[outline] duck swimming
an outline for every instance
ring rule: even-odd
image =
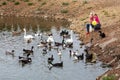
[[[13,50],[11,51],[6,51],[5,54],[8,55],[12,55],[12,57],[16,56],[14,54],[15,51]]]
[[[24,54],[32,54],[33,56],[33,51],[34,45],[33,47],[32,45],[31,50],[25,49],[23,49]]]
[[[28,35],[26,34],[26,30],[27,29],[23,28],[24,34],[24,38],[26,41],[30,39],[34,39],[35,38],[31,35]]]
[[[54,67],[63,67],[63,61],[62,61],[58,63],[52,63],[50,64]]]
[[[53,62],[54,59],[52,54],[51,57],[48,58],[48,62],[49,64]]]

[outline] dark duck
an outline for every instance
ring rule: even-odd
[[[104,32],[100,31],[99,30],[99,34],[100,38],[105,38],[106,36]]]
[[[23,49],[24,54],[32,54],[33,56],[33,49],[34,47],[32,45],[31,50],[25,49]]]
[[[53,61],[54,59],[52,54],[51,57],[48,58],[48,62],[50,65]]]

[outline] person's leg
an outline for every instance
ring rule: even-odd
[[[101,24],[96,24],[98,25],[94,26],[94,30],[96,31],[101,29]]]
[[[97,23],[96,30],[100,30],[101,29],[101,25],[99,23],[98,25]]]
[[[89,35],[89,28],[90,24],[86,24],[87,35],[88,33]]]

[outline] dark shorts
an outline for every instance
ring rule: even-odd
[[[95,26],[94,27],[95,32],[96,30],[100,30],[101,28],[101,24],[98,24]]]

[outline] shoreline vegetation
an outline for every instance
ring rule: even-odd
[[[93,45],[90,51],[96,53],[99,60],[103,62],[106,65],[103,67],[111,67],[111,69],[106,72],[102,75],[97,78],[96,80],[120,80],[120,38],[120,9],[119,11],[120,5],[119,6],[120,2],[119,0],[109,0],[111,1],[104,0],[100,1],[102,0],[93,1],[95,0],[48,0],[50,1],[46,0],[0,0],[0,17],[5,16],[27,17],[42,17],[46,19],[49,18],[60,19],[67,20],[71,23],[69,28],[73,30],[77,33],[79,34],[80,40],[87,44],[92,37],[93,39]],[[89,15],[90,11],[93,11],[98,14],[102,27],[101,31],[102,31],[106,34],[106,38],[102,39],[99,38],[99,36],[98,32],[91,32],[90,35],[86,35],[86,33],[85,24],[89,22]],[[110,77],[111,77],[115,79],[106,79]]]

